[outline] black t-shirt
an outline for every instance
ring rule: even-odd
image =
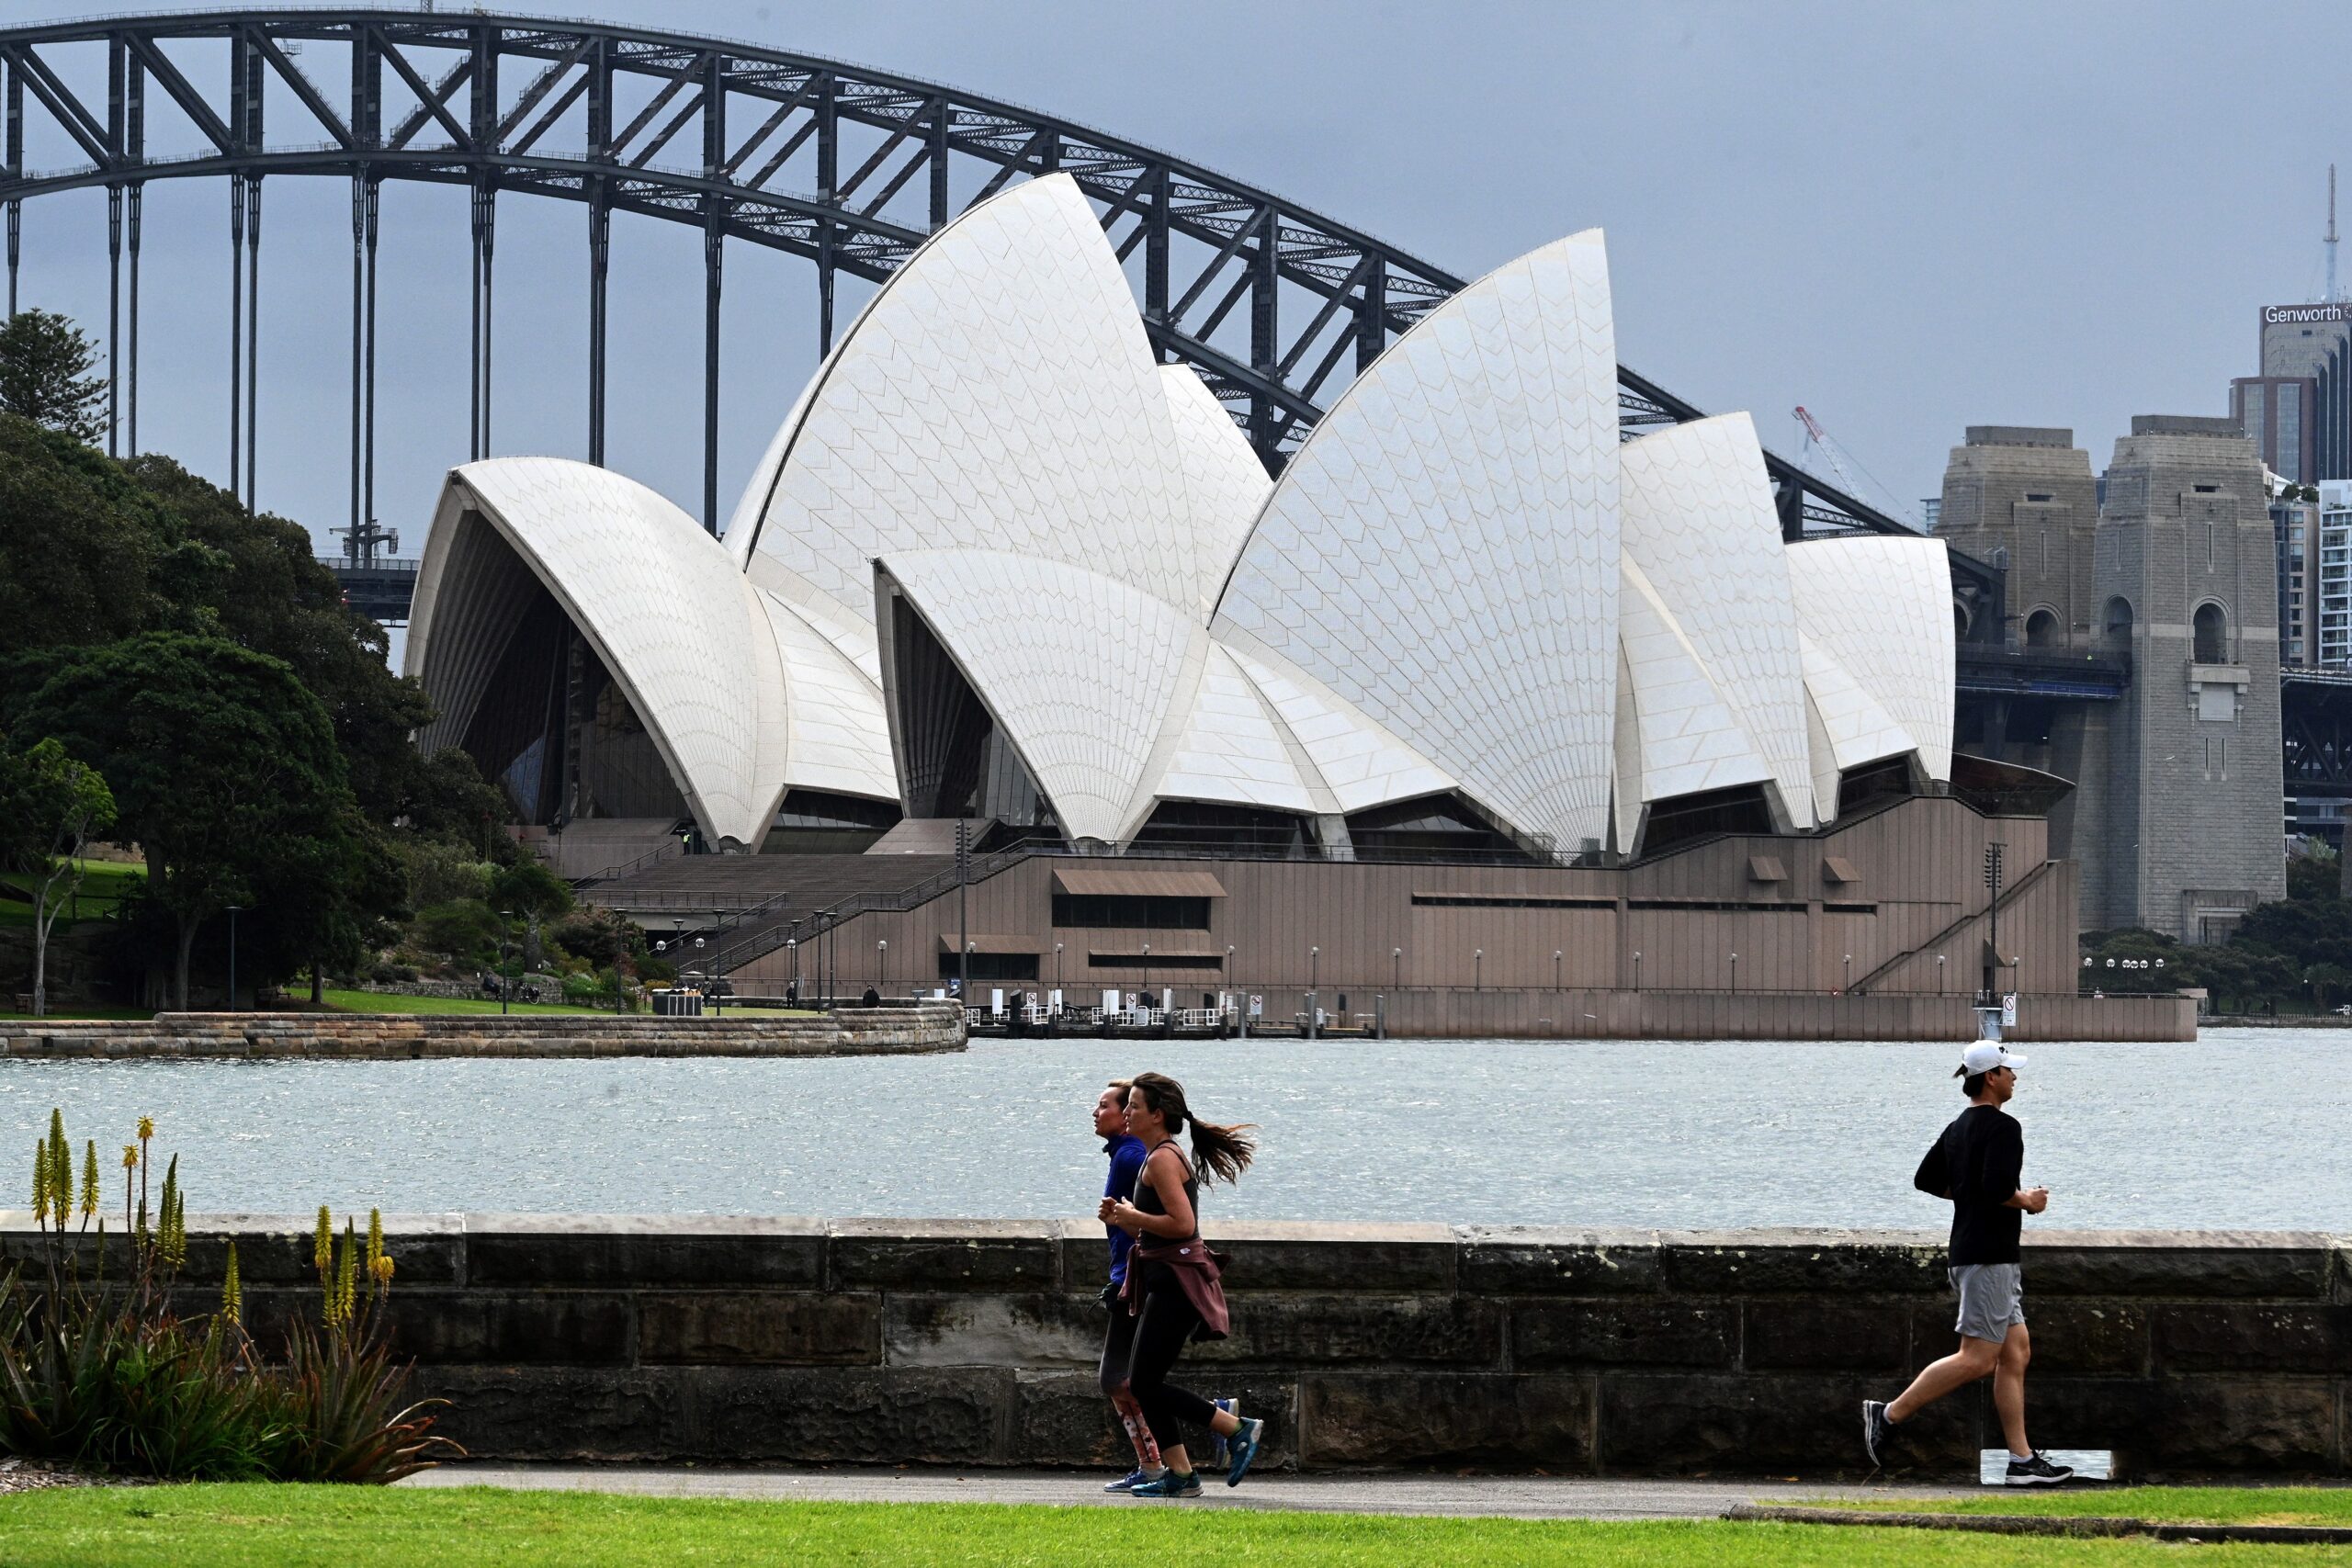
[[[1915,1177],[1915,1187],[1954,1203],[1948,1255],[1951,1266],[2018,1262],[2022,1212],[2006,1203],[2018,1190],[2024,1152],[2020,1124],[1994,1105],[1972,1105],[1951,1122],[1927,1155]]]

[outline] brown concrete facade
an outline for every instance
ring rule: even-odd
[[[1999,912],[1999,988],[2072,1001],[2077,983],[2075,866],[2046,859],[2047,824],[2039,818],[1988,818],[1956,798],[1908,798],[1816,837],[1722,837],[1625,867],[1597,868],[1031,856],[969,887],[963,918],[954,891],[909,910],[862,913],[797,953],[779,949],[731,971],[743,991],[801,989],[900,994],[934,986],[962,941],[972,944],[976,1002],[996,988],[1062,993],[1068,1005],[1099,1003],[1105,989],[1170,991],[1177,1007],[1200,1006],[1226,994],[1262,997],[1267,1021],[1287,1022],[1314,1004],[1352,1021],[1382,1010],[1393,1033],[1597,1035],[1914,1038],[1973,1037],[1964,1000],[1989,982],[1990,923],[1981,868],[1987,845],[2005,844],[2008,874]],[[1084,887],[1191,889],[1206,909],[1190,929],[1056,924],[1057,894]],[[2101,1038],[2179,1038],[2192,1014],[2167,1002],[2156,1021],[2066,1008],[2067,1027]],[[1945,998],[1926,1010],[1821,1007],[1830,999]],[[1664,1001],[1676,993],[1713,999],[1703,1008]]]

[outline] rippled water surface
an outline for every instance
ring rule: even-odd
[[[461,1210],[928,1216],[1088,1215],[1103,1170],[1088,1111],[1104,1079],[1151,1067],[1176,1074],[1209,1118],[1260,1123],[1264,1154],[1238,1188],[1212,1193],[1208,1215],[1635,1225],[1942,1225],[1948,1211],[1908,1186],[1919,1153],[1961,1106],[1951,1045],[1513,1042],[1159,1043],[986,1041],[961,1055],[839,1059],[187,1064],[0,1062],[0,1207],[22,1207],[32,1142],[56,1104],[74,1138],[118,1149],[141,1111],[157,1117],[161,1146],[180,1151],[197,1210],[300,1213],[322,1201],[407,1213]],[[2050,1224],[2352,1230],[2352,1032],[2212,1032],[2195,1045],[2034,1045],[2013,1111],[2026,1125],[2028,1180],[2051,1187]]]

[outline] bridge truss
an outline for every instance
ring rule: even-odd
[[[812,262],[820,347],[833,344],[838,279],[881,280],[956,213],[1020,179],[1064,171],[1086,192],[1136,288],[1143,322],[1163,361],[1186,363],[1204,378],[1271,468],[1279,468],[1340,388],[1464,281],[1355,230],[1178,158],[1033,111],[929,83],[749,44],[596,23],[419,11],[245,9],[94,18],[0,30],[8,304],[16,310],[24,203],[44,194],[102,187],[107,201],[109,450],[136,450],[141,197],[152,179],[221,177],[229,184],[230,486],[251,505],[255,492],[262,191],[280,175],[340,177],[352,190],[351,565],[373,532],[378,192],[386,179],[436,181],[471,193],[470,457],[492,453],[496,213],[503,195],[560,197],[586,208],[587,455],[604,461],[611,216],[617,211],[692,226],[704,234],[704,522],[718,525],[719,303],[728,242],[766,246]],[[1767,455],[1785,536],[1911,530],[1778,456]],[[1621,366],[1620,422],[1626,433],[1701,417],[1697,408]],[[1962,597],[1998,597],[1998,574],[1954,555]],[[74,159],[62,167],[27,167],[34,141]]]

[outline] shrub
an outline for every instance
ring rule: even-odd
[[[49,1136],[38,1142],[32,1202],[40,1240],[36,1259],[0,1279],[0,1452],[57,1460],[116,1472],[177,1480],[265,1479],[388,1483],[435,1463],[436,1450],[462,1451],[432,1433],[431,1402],[401,1404],[408,1371],[390,1362],[387,1313],[393,1267],[372,1213],[362,1268],[360,1242],[349,1223],[336,1248],[326,1207],[320,1210],[321,1325],[292,1325],[281,1360],[270,1361],[243,1323],[242,1287],[233,1242],[225,1250],[220,1309],[198,1325],[184,1321],[172,1306],[188,1249],[176,1157],[168,1164],[152,1222],[149,1207],[153,1121],[141,1118],[137,1144],[124,1145],[121,1279],[107,1280],[107,1227],[96,1146],[86,1143],[78,1183],[61,1114],[53,1111]]]
[[[415,941],[424,951],[474,963],[483,961],[498,949],[501,934],[500,919],[484,904],[477,900],[452,900],[420,909],[413,927]]]

